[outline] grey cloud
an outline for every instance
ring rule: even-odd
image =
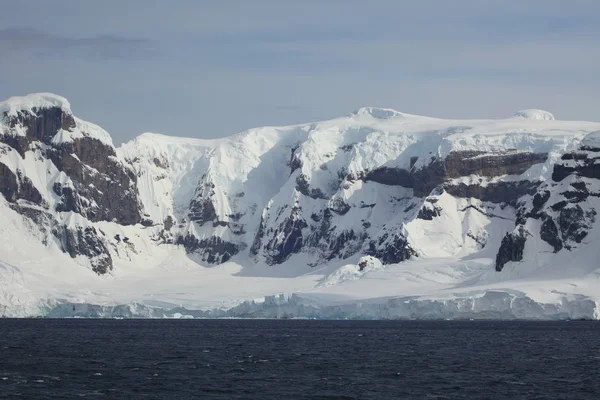
[[[74,57],[93,61],[123,58],[148,54],[151,50],[151,42],[147,40],[107,35],[79,38],[73,38],[49,33],[29,28],[9,28],[0,30],[0,54],[9,55],[13,53],[23,53],[45,58],[50,57]]]

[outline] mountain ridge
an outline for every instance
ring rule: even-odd
[[[600,122],[558,121],[545,110],[523,110],[508,118],[495,120],[447,120],[411,115],[389,109],[365,107],[337,119],[288,126],[255,128],[221,139],[193,139],[146,133],[115,148],[106,130],[75,117],[67,100],[52,94],[35,94],[0,102],[0,203],[0,215],[21,215],[27,234],[37,238],[50,252],[56,250],[70,255],[74,266],[115,277],[148,264],[185,254],[184,264],[197,267],[241,262],[242,272],[258,268],[276,277],[278,268],[309,274],[347,262],[358,267],[361,257],[372,257],[385,266],[412,260],[418,264],[437,259],[476,260],[501,276],[539,258],[554,262],[547,255],[581,249],[593,255],[589,242],[597,233],[595,209],[600,195],[596,143]],[[341,276],[363,277],[347,271],[348,266]]]

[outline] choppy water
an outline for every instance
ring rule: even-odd
[[[395,398],[434,399],[596,399],[600,398],[600,324],[591,322],[476,322],[318,321],[280,320],[20,320],[1,319],[0,324],[0,398],[59,398],[236,399],[387,399]]]

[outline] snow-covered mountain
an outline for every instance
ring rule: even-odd
[[[33,94],[0,102],[0,213],[3,242],[0,251],[0,312],[9,315],[70,314],[72,304],[87,304],[83,315],[112,315],[116,304],[137,304],[125,307],[131,315],[160,315],[177,306],[204,310],[220,308],[219,315],[280,315],[283,306],[289,316],[356,317],[357,307],[371,310],[365,316],[382,317],[515,316],[539,318],[554,317],[597,317],[598,260],[596,211],[600,197],[600,122],[556,121],[550,112],[525,109],[504,120],[444,120],[401,113],[390,109],[365,108],[333,120],[293,126],[256,128],[218,140],[189,139],[146,133],[116,149],[107,131],[74,117],[67,99],[51,94]],[[262,302],[247,302],[280,293],[296,293]],[[363,304],[379,304],[372,310]]]

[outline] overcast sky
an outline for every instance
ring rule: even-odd
[[[501,118],[525,108],[541,108],[553,112],[558,119],[600,120],[600,0],[534,0],[292,1],[63,1],[0,0],[0,98],[36,92],[52,92],[69,98],[75,115],[107,128],[117,144],[148,131],[183,136],[210,138],[224,136],[252,127],[306,122],[344,115],[362,106],[386,107],[409,113],[440,117]]]

